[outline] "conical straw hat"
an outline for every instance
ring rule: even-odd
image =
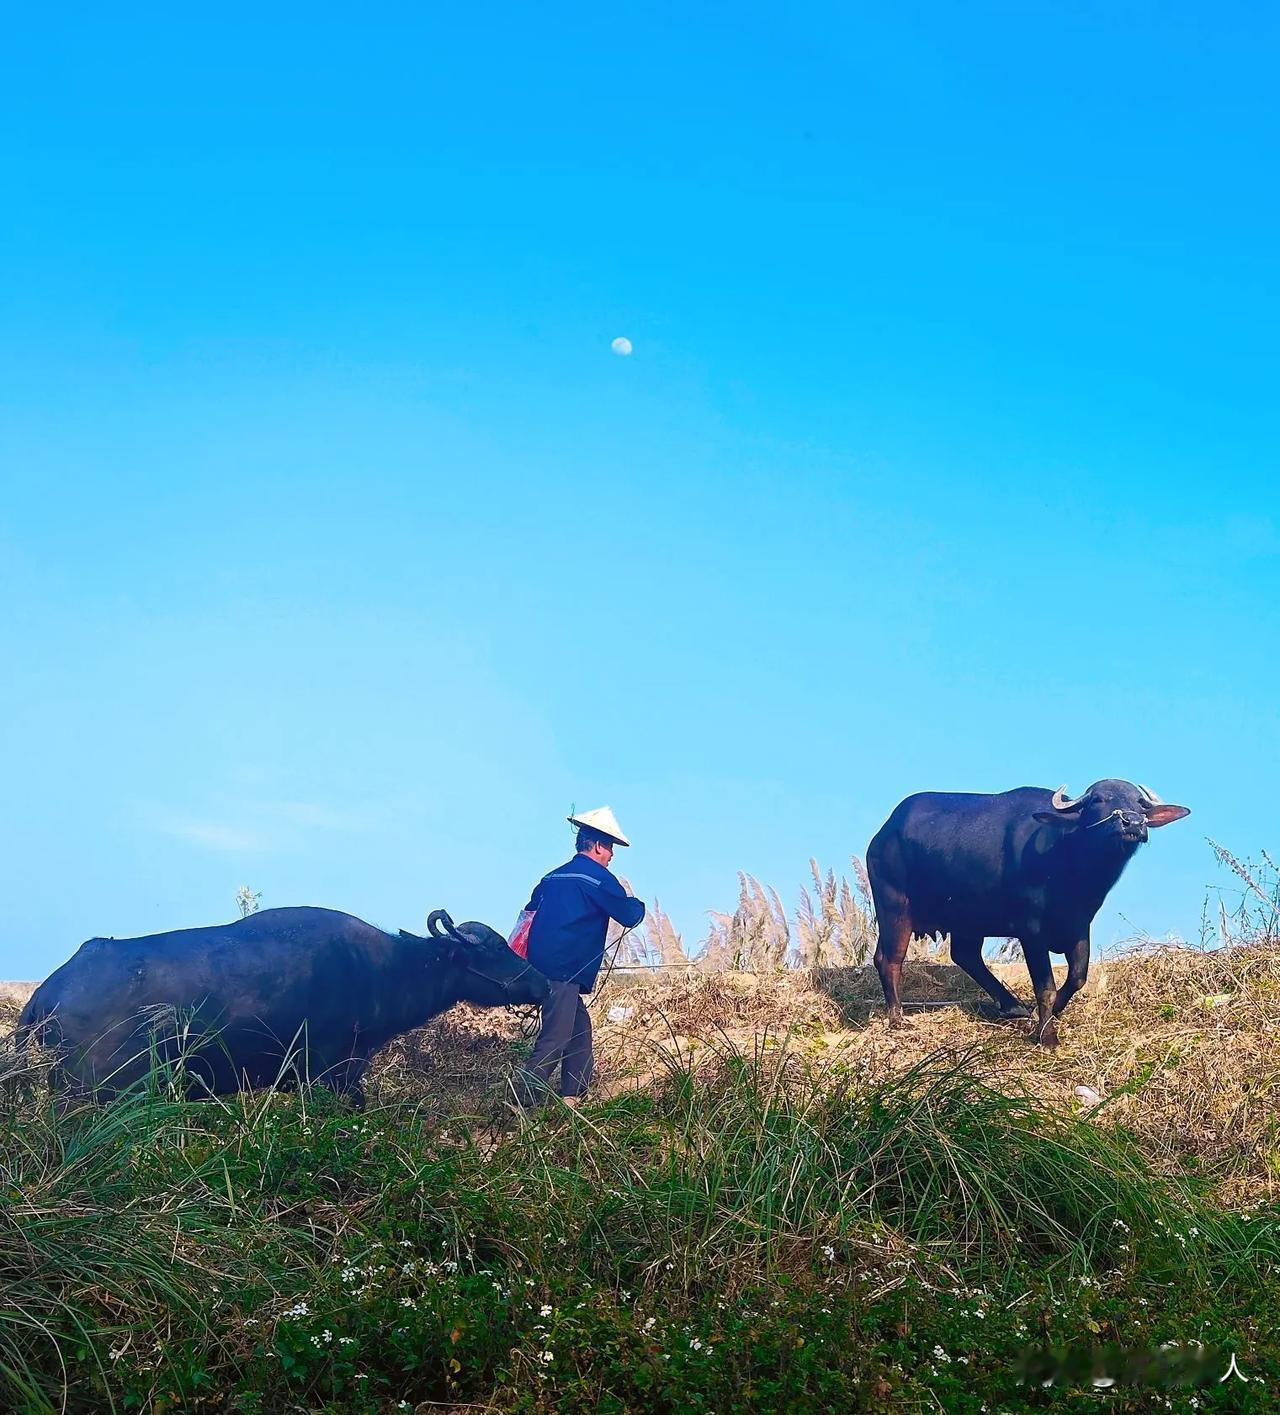
[[[629,846],[630,842],[624,834],[611,808],[607,805],[600,808],[576,814],[568,818],[570,824],[580,828],[584,827],[608,837],[620,845]]]

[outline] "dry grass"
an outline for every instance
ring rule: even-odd
[[[986,997],[960,970],[941,962],[908,962],[905,979],[909,1024],[898,1032],[886,1028],[878,979],[870,967],[753,974],[683,970],[613,975],[591,1003],[596,1026],[597,1094],[613,1095],[654,1084],[672,1067],[701,1066],[732,1052],[748,1057],[781,1045],[810,1060],[879,1080],[932,1056],[967,1056],[990,1082],[1066,1108],[1093,1103],[1076,1092],[1085,1086],[1102,1098],[1104,1116],[1138,1136],[1155,1167],[1174,1171],[1198,1166],[1226,1200],[1246,1203],[1280,1192],[1280,944],[1268,941],[1207,952],[1179,947],[1150,948],[1095,967],[1088,988],[1067,1009],[1061,1046],[1055,1053],[1033,1046],[1019,1024],[998,1023],[987,1015]],[[438,1115],[492,1113],[504,1096],[523,1019],[462,1007],[388,1048],[375,1066],[375,1085],[395,1094],[414,1093]],[[1023,998],[1030,996],[1025,969],[1021,963],[992,967]],[[609,1021],[609,1010],[626,1009],[624,1021]]]
[[[1154,1166],[1168,1170],[1198,1166],[1226,1200],[1245,1203],[1280,1191],[1280,940],[1266,939],[1207,952],[1181,947],[1151,947],[1094,967],[1088,988],[1069,1006],[1056,1053],[1032,1046],[1018,1024],[997,1023],[986,1015],[986,998],[962,972],[945,962],[908,962],[904,975],[909,1025],[896,1033],[886,1027],[878,978],[870,966],[752,973],[674,969],[612,974],[591,1003],[596,1030],[597,1094],[614,1095],[655,1083],[674,1065],[698,1067],[729,1052],[750,1056],[785,1043],[799,1056],[875,1079],[903,1070],[927,1056],[970,1054],[988,1080],[1062,1106],[1080,1105],[1077,1087],[1088,1087],[1103,1099],[1103,1114],[1139,1136]],[[430,1116],[501,1116],[515,1055],[533,1034],[530,1015],[462,1007],[390,1045],[377,1059],[370,1080],[374,1096],[415,1098]],[[31,984],[0,986],[0,1034],[9,1032]],[[1022,963],[992,965],[1017,994],[1030,996]],[[626,1018],[611,1022],[609,1012],[620,1007]]]
[[[1266,941],[1206,953],[1183,947],[1152,948],[1095,967],[1089,987],[1066,1012],[1062,1046],[1054,1053],[1031,1045],[1022,1026],[991,1020],[985,997],[965,975],[948,963],[908,963],[904,991],[910,1014],[907,1028],[894,1032],[885,1025],[878,979],[870,967],[771,975],[672,975],[610,984],[596,1008],[597,1016],[617,1002],[635,1009],[620,1026],[605,1022],[598,1032],[601,1081],[614,1091],[651,1077],[655,1048],[695,1060],[731,1048],[747,1054],[784,1041],[804,1055],[877,1078],[905,1068],[932,1054],[973,1053],[987,1078],[1066,1106],[1082,1104],[1076,1088],[1087,1087],[1103,1098],[1106,1114],[1140,1136],[1154,1164],[1163,1167],[1201,1166],[1229,1199],[1244,1200],[1280,1193],[1280,999],[1280,942]],[[1021,963],[993,966],[1013,990],[1027,999],[1030,989]]]

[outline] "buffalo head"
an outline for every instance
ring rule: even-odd
[[[1147,787],[1116,779],[1104,779],[1093,784],[1079,797],[1072,799],[1066,796],[1065,785],[1053,793],[1050,811],[1036,812],[1036,820],[1065,831],[1095,832],[1100,842],[1114,843],[1133,848],[1147,840],[1149,829],[1165,826],[1190,814],[1189,808],[1165,803]]]
[[[459,999],[484,1007],[542,1003],[550,996],[550,986],[546,978],[511,949],[501,935],[483,923],[471,921],[456,926],[444,910],[436,910],[428,918],[428,931],[433,938],[449,946],[448,961],[457,970]]]

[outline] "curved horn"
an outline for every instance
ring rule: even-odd
[[[1143,784],[1138,783],[1138,791],[1146,803],[1155,806],[1164,804],[1161,798]]]
[[[439,939],[449,938],[455,941],[469,942],[458,931],[447,911],[439,908],[430,914],[427,921],[427,928],[432,937]]]
[[[1054,809],[1061,811],[1078,810],[1086,798],[1087,794],[1073,800],[1066,797],[1065,793],[1066,787],[1065,783],[1053,793],[1052,802]]]

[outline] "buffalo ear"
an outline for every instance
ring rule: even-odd
[[[1079,815],[1061,812],[1054,810],[1046,812],[1034,812],[1034,819],[1040,823],[1054,826],[1065,829],[1073,828],[1079,824]]]
[[[1163,803],[1157,806],[1146,808],[1146,822],[1149,828],[1158,828],[1183,818],[1190,814],[1190,809],[1179,805]]]

